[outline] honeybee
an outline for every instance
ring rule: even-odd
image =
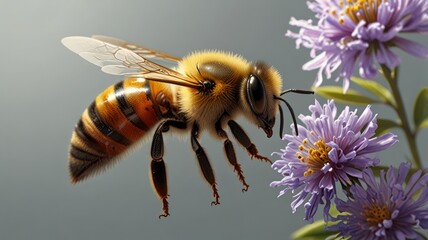
[[[268,138],[271,137],[277,111],[280,110],[280,136],[282,132],[284,122],[282,109],[279,103],[284,102],[289,109],[295,123],[295,117],[292,108],[281,96],[287,92],[310,94],[314,92],[292,89],[281,92],[282,86],[281,77],[277,70],[263,62],[250,63],[240,56],[220,51],[207,51],[195,52],[183,58],[177,57],[114,38],[103,36],[84,37],[74,36],[62,39],[62,44],[86,60],[100,67],[102,71],[109,74],[126,76],[124,80],[109,87],[100,94],[96,98],[83,113],[72,134],[69,155],[69,170],[72,183],[76,183],[100,172],[115,162],[137,142],[147,137],[149,131],[154,130],[150,151],[151,155],[150,172],[153,188],[161,200],[163,212],[159,217],[169,216],[167,176],[164,158],[164,149],[163,134],[171,129],[190,130],[191,147],[196,155],[202,174],[212,189],[214,198],[212,205],[219,205],[219,196],[214,173],[208,158],[198,139],[202,131],[206,130],[223,142],[226,157],[243,185],[242,191],[247,191],[249,187],[236,157],[234,147],[225,129],[226,125],[234,137],[247,151],[250,156],[271,163],[269,159],[259,154],[257,149],[240,125],[233,120],[239,115],[243,115],[250,121],[263,130]],[[174,64],[178,67],[174,69],[164,65]]]

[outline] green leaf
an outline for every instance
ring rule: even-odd
[[[417,129],[421,129],[427,127],[428,127],[428,88],[422,88],[417,97],[416,98],[414,106],[413,115],[415,125]]]
[[[295,240],[312,240],[325,239],[332,236],[334,236],[338,233],[334,232],[327,231],[323,228],[325,228],[326,224],[323,220],[318,220],[311,224],[303,227],[296,231],[292,234],[292,239]]]
[[[336,218],[340,213],[337,209],[335,204],[332,203],[330,207],[329,212],[328,211],[329,215],[330,215]],[[330,222],[327,222],[327,226],[328,225],[332,222],[328,221]]]
[[[380,101],[367,97],[352,89],[350,89],[345,93],[343,93],[343,89],[341,87],[335,86],[322,86],[315,89],[314,89],[316,94],[320,95],[325,98],[329,99],[333,99],[338,102],[341,102],[347,104],[359,104],[364,105],[376,103],[380,103]]]
[[[351,77],[351,81],[355,82],[358,85],[368,90],[373,93],[380,98],[383,102],[395,105],[395,102],[393,97],[390,91],[382,85],[373,80],[368,80],[356,77]]]
[[[383,134],[387,132],[389,130],[393,128],[395,128],[400,127],[399,123],[398,123],[395,121],[387,119],[378,119],[377,122],[378,127],[377,127],[376,131],[376,135],[378,136]]]

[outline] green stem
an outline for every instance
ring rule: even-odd
[[[395,100],[395,104],[393,107],[395,110],[401,121],[401,127],[405,134],[412,156],[413,162],[417,169],[422,169],[422,165],[417,148],[416,139],[416,135],[414,131],[412,131],[409,121],[408,121],[400,91],[398,85],[398,66],[392,72],[386,65],[381,65],[382,71],[390,86],[393,96]]]
[[[423,234],[424,233],[418,232],[417,231],[417,235],[418,235],[424,240],[428,240],[428,237]]]

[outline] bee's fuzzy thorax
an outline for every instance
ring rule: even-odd
[[[242,112],[247,118],[255,124],[258,124],[255,116],[248,105],[246,98],[246,82],[250,74],[253,73],[255,66],[240,56],[235,54],[219,51],[204,51],[193,53],[184,58],[180,63],[178,70],[196,81],[212,80],[215,85],[211,92],[204,94],[192,88],[180,87],[178,89],[180,111],[184,113],[190,122],[196,122],[201,125],[201,129],[209,129],[214,130],[215,122],[226,112],[231,118],[238,112]],[[279,96],[281,91],[282,83],[281,77],[277,70],[263,63],[260,64],[266,67],[260,73],[265,85],[268,96],[268,111],[273,119],[278,107],[274,102],[274,96]]]
[[[202,81],[208,79],[212,80],[215,86],[209,94],[203,94],[194,89],[182,87],[178,88],[180,110],[185,113],[190,122],[198,122],[201,128],[214,129],[215,122],[224,112],[233,115],[240,100],[239,95],[240,82],[244,80],[245,76],[248,72],[250,63],[240,56],[231,53],[219,51],[206,51],[191,53],[181,61],[178,68],[180,72],[196,80]],[[210,75],[210,69],[204,68],[204,66],[209,66],[213,64],[216,69],[221,69],[220,73],[228,76],[219,80],[216,74]]]

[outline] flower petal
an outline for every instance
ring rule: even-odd
[[[428,58],[428,48],[420,44],[410,40],[403,38],[399,37],[395,37],[393,42],[394,42],[395,45],[404,51],[414,56],[422,58]]]

